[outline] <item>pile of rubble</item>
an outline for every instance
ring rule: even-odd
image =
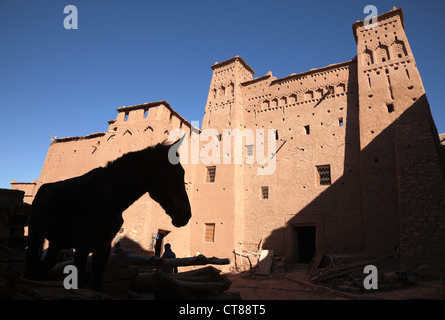
[[[364,286],[364,281],[367,275],[364,271],[364,267],[369,265],[376,266],[376,271],[378,268],[378,291],[396,289],[406,286],[412,285],[416,283],[416,277],[413,272],[397,270],[397,266],[394,259],[394,253],[372,259],[359,259],[358,261],[350,262],[336,263],[334,259],[330,258],[330,262],[325,268],[320,268],[311,274],[310,279],[311,283],[326,285],[340,291],[355,293],[361,293],[369,291]]]
[[[0,273],[11,272],[20,272],[24,269],[25,250],[27,243],[26,244],[25,228],[28,224],[28,219],[31,212],[31,205],[23,202],[25,192],[17,190],[0,189]]]

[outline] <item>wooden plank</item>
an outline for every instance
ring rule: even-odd
[[[309,274],[312,275],[313,275],[318,268],[320,264],[324,254],[324,252],[316,252],[316,253],[313,258],[309,267]]]
[[[274,250],[262,250],[261,252],[259,261],[256,273],[262,275],[269,275],[272,262],[272,259],[274,254]]]
[[[129,254],[128,257],[132,265],[141,266],[153,266],[157,267],[166,266],[182,266],[205,265],[209,264],[218,265],[225,265],[230,264],[230,260],[226,258],[222,259],[214,257],[208,258],[202,255],[194,257],[186,258],[169,258],[163,259],[156,257],[148,257]]]

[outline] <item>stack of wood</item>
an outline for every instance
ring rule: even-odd
[[[131,289],[139,294],[138,299],[180,299],[193,300],[197,299],[204,300],[240,300],[239,294],[235,292],[227,292],[231,285],[230,279],[220,274],[221,271],[211,266],[207,266],[202,268],[190,271],[173,274],[167,274],[159,271],[142,273],[131,282]]]
[[[209,266],[187,272],[173,273],[162,273],[162,267],[177,267],[207,265],[225,265],[230,263],[229,259],[222,259],[214,257],[208,258],[202,255],[188,258],[170,258],[162,259],[158,257],[148,257],[133,255],[127,255],[130,261],[132,266],[138,266],[139,270],[139,276],[131,281],[131,289],[140,294],[139,299],[186,299],[190,300],[197,299],[239,299],[239,294],[226,292],[230,287],[231,283],[229,279],[223,275],[219,269]]]
[[[25,228],[28,224],[28,219],[31,212],[31,205],[23,202],[25,192],[18,190],[0,189],[0,272],[5,272],[22,271],[24,267],[24,262],[26,243]]]
[[[110,297],[117,299],[185,299],[191,300],[196,299],[225,299],[236,300],[240,299],[239,294],[227,292],[231,285],[230,280],[222,274],[219,269],[209,266],[186,272],[168,274],[161,271],[162,267],[169,266],[192,266],[213,264],[214,265],[223,265],[231,263],[228,259],[208,258],[202,255],[187,258],[164,259],[157,257],[149,257],[122,253],[111,254],[104,276],[103,293]],[[72,259],[57,264],[51,271],[51,281],[60,281],[66,276],[62,273],[66,265],[72,264]],[[85,279],[87,282],[84,287],[88,289],[89,283],[92,257],[89,257],[86,269]]]

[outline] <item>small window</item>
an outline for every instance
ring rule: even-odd
[[[144,118],[147,118],[148,114],[148,109],[144,109]]]
[[[255,145],[246,145],[247,155],[249,156],[253,156],[254,152],[253,150],[254,146]]]
[[[125,112],[124,122],[125,121],[126,122],[127,121],[129,116],[129,112]]]
[[[338,121],[339,121],[339,126],[342,127],[343,127],[343,119],[341,116]]]
[[[392,113],[394,110],[394,104],[392,103],[387,103],[387,107],[388,113]]]
[[[304,127],[306,135],[309,135],[310,133],[310,129],[309,125],[305,126]]]
[[[327,185],[331,185],[331,178],[330,165],[324,165],[320,166],[317,166],[318,177],[319,185],[323,185],[321,186]]]
[[[261,199],[268,199],[269,197],[269,190],[268,186],[262,186],[261,189]]]
[[[214,242],[215,232],[215,224],[213,223],[206,223],[205,226],[205,232],[204,241],[207,242]]]
[[[215,181],[216,166],[208,166],[207,168],[206,166],[207,173],[206,182],[209,183],[214,183]]]
[[[275,140],[279,140],[278,130],[274,130],[275,132]]]

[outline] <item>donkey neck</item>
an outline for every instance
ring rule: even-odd
[[[155,183],[153,171],[155,172],[159,159],[159,155],[153,150],[145,149],[137,152],[125,155],[107,166],[106,169],[107,169],[110,183],[110,199],[116,209],[125,210],[145,193],[148,192],[149,188]]]

